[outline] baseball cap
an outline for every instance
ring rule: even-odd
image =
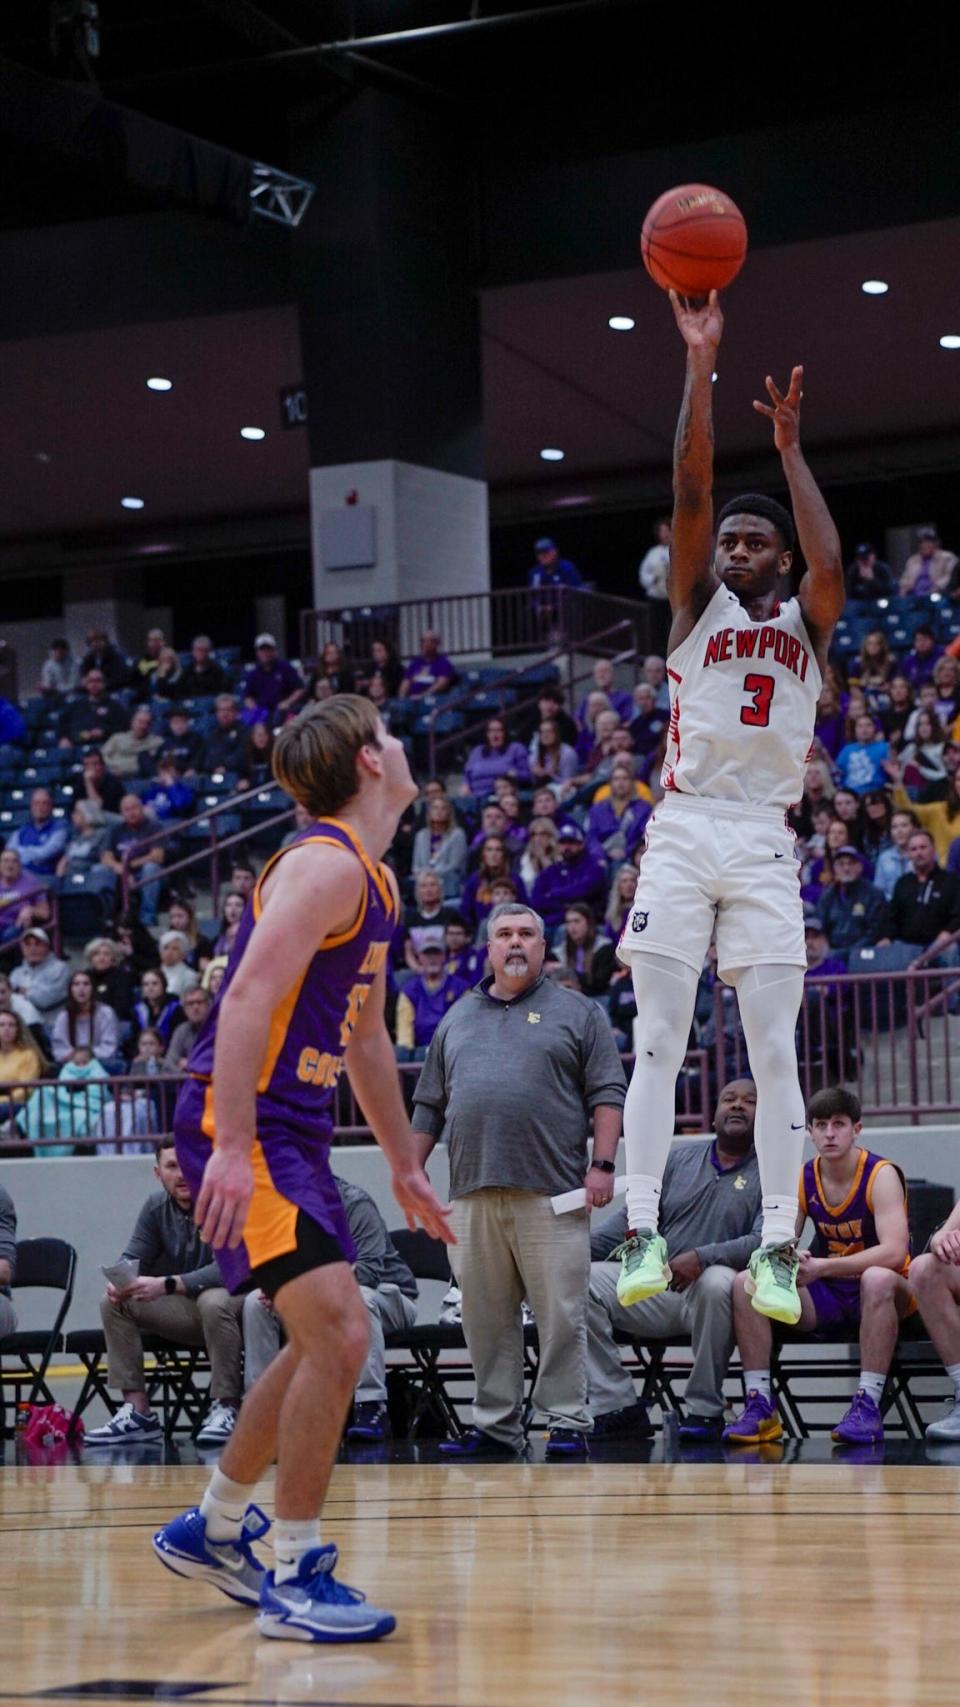
[[[536,541],[534,546],[535,552],[543,552],[556,549],[556,545],[554,540],[548,537],[541,537]]]
[[[857,558],[864,557],[873,553],[876,549],[871,542],[863,542],[857,545],[855,554]]]
[[[49,946],[50,939],[46,931],[40,927],[31,927],[23,933],[25,939],[29,937],[36,938]]]
[[[256,637],[255,644],[255,650],[265,646],[276,648],[277,643],[273,635],[267,632],[263,632]]]
[[[845,844],[838,849],[834,854],[834,859],[846,856],[854,858],[862,863],[864,859],[864,855],[861,851],[851,844]]]
[[[824,932],[824,923],[820,915],[813,911],[806,911],[804,918],[804,931]]]
[[[916,536],[918,540],[928,539],[931,540],[937,540],[938,536],[937,530],[931,526],[925,526],[918,529]]]
[[[584,832],[575,821],[566,821],[557,828],[557,841],[581,841],[585,839]]]
[[[445,947],[443,943],[432,940],[428,940],[423,943],[420,950],[421,954],[438,954],[442,956],[445,952]]]

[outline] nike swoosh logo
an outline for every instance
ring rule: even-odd
[[[775,852],[774,859],[782,859],[785,855],[781,852]]]
[[[804,1123],[801,1123],[798,1125],[791,1123],[791,1130],[804,1130]]]

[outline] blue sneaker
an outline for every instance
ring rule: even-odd
[[[396,1627],[396,1617],[382,1609],[367,1605],[362,1593],[337,1581],[333,1575],[337,1560],[337,1547],[330,1544],[307,1551],[301,1560],[297,1577],[277,1585],[273,1571],[265,1574],[260,1596],[260,1608],[256,1621],[259,1634],[267,1638],[311,1642],[339,1643],[377,1640],[391,1633]]]
[[[259,1507],[251,1504],[247,1509],[239,1541],[213,1542],[207,1538],[205,1521],[198,1508],[192,1508],[174,1519],[153,1536],[153,1548],[162,1564],[176,1575],[210,1583],[231,1598],[252,1605],[259,1605],[266,1570],[252,1550],[251,1543],[262,1538],[270,1528],[270,1521]]]
[[[706,1417],[691,1413],[679,1424],[677,1432],[679,1440],[690,1443],[706,1443],[719,1442],[723,1436],[724,1424],[722,1415]]]
[[[588,1455],[587,1436],[583,1431],[564,1427],[551,1427],[548,1432],[545,1453],[545,1458],[567,1458],[586,1459]]]

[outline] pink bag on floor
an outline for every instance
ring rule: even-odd
[[[29,1406],[29,1418],[25,1428],[19,1431],[18,1438],[26,1445],[33,1447],[45,1447],[65,1444],[69,1441],[82,1445],[84,1430],[83,1422],[58,1404],[38,1405]]]

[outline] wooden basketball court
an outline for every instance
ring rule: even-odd
[[[908,1706],[954,1700],[960,1675],[960,1623],[956,1609],[960,1469],[943,1464],[734,1463],[448,1466],[393,1463],[336,1468],[325,1520],[324,1537],[339,1542],[344,1577],[399,1616],[396,1635],[377,1645],[337,1648],[261,1641],[247,1609],[165,1572],[150,1550],[151,1532],[177,1510],[198,1500],[209,1474],[202,1466],[108,1464],[0,1471],[3,1577],[0,1700],[185,1698],[217,1704],[376,1703],[391,1707],[575,1707],[594,1702],[710,1707],[790,1700],[800,1707]],[[260,1503],[272,1514],[272,1482],[263,1483]]]

